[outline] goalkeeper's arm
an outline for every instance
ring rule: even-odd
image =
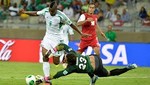
[[[57,46],[56,47],[55,49],[58,51],[64,50],[68,53],[73,52],[75,52],[72,48],[67,45],[63,43],[61,43]]]
[[[76,70],[75,66],[70,66],[65,69],[56,73],[51,79],[56,79],[60,77],[68,75],[72,73]]]

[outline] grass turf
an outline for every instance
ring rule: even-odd
[[[43,75],[42,66],[42,64],[40,63],[32,63],[10,62],[4,62],[0,61],[0,85],[26,85],[25,81],[25,77],[30,74],[37,75]],[[127,73],[120,75],[121,76],[107,77],[99,78],[96,83],[95,85],[150,85],[150,68],[141,67],[138,67],[138,68],[127,72]],[[89,85],[89,78],[87,74],[80,74],[74,73],[67,76],[63,77],[62,77],[58,79],[52,80],[53,85]],[[53,75],[58,71],[63,69],[62,65],[59,65],[57,68],[55,65],[51,64],[51,75]],[[110,70],[114,68],[117,68],[121,66],[106,66],[107,69]]]

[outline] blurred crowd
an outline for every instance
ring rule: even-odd
[[[96,8],[94,13],[99,15],[99,17],[98,21],[100,22],[106,20],[110,20],[108,21],[112,23],[112,25],[117,26],[122,26],[126,23],[131,23],[133,19],[130,12],[129,13],[128,9],[129,11],[128,6],[134,5],[140,0],[57,0],[58,2],[58,9],[62,11],[71,19],[76,21],[82,13],[87,12],[88,8],[88,4],[93,2],[94,3],[95,3]],[[7,16],[15,17],[16,16],[23,16],[19,14],[19,10],[22,9],[26,10],[27,11],[38,11],[43,9],[49,6],[49,3],[54,0],[0,0],[0,20],[4,20],[7,19]],[[142,21],[140,22],[144,25],[146,25],[150,26],[150,11],[149,13],[143,5],[140,10],[138,12],[138,19]],[[124,7],[121,12],[118,12],[118,7],[120,7],[122,6]],[[41,19],[41,23],[43,21],[44,23],[44,20]],[[150,9],[149,7],[148,9]]]

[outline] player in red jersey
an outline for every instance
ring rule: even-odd
[[[80,53],[80,54],[86,49],[87,49],[88,46],[91,46],[96,54],[96,55],[100,55],[100,51],[99,53],[100,47],[98,39],[96,32],[97,29],[103,37],[107,39],[105,35],[100,28],[97,22],[98,18],[98,15],[95,15],[94,12],[95,8],[95,4],[94,3],[90,3],[92,4],[89,4],[88,12],[81,15],[77,23],[78,26],[82,26],[82,33],[86,33],[91,34],[91,36],[85,37],[81,37],[80,45],[79,46],[78,53]]]

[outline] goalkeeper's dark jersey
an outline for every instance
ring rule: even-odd
[[[70,52],[74,52],[77,57],[76,60],[76,65],[68,65],[67,68],[61,71],[57,72],[56,76],[55,74],[53,78],[59,78],[59,77],[67,75],[71,73],[84,73],[93,74],[93,66],[92,68],[91,63],[89,57],[90,56],[83,56],[77,53],[71,49],[71,48],[64,44],[61,45],[65,45],[63,49],[69,53]],[[72,50],[69,50],[70,49]]]

